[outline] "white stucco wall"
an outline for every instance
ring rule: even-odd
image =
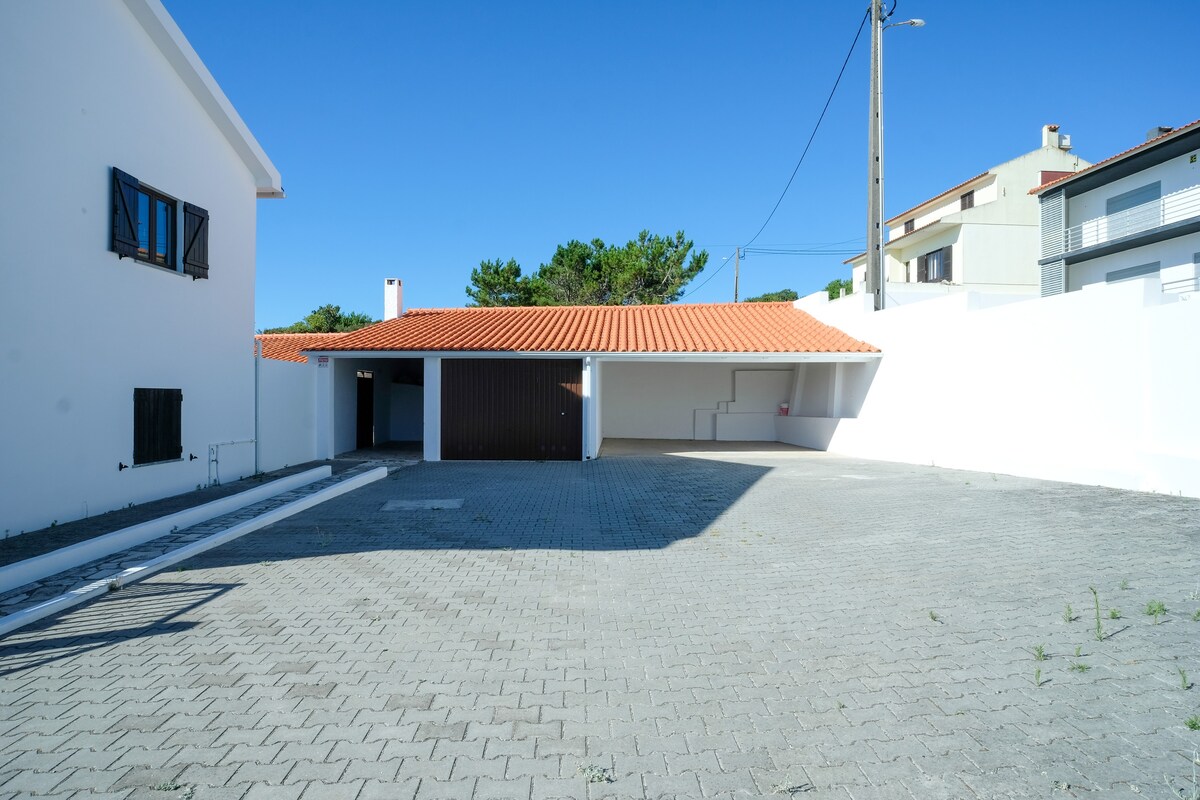
[[[1195,411],[1195,398],[1200,396],[1200,372],[1193,367],[1200,359],[1200,294],[1185,300],[1165,298],[1155,280],[1141,279],[971,312],[972,295],[959,295],[870,315],[824,315],[838,304],[809,308],[814,314],[883,349],[884,356],[856,419],[844,419],[807,432],[814,438],[824,434],[829,451],[863,457],[1003,473],[1133,489],[1200,496],[1200,416]]]
[[[79,1],[66,3],[5,3],[0,18],[0,102],[5,122],[0,127],[0,241],[4,242],[4,289],[0,294],[0,359],[5,389],[0,395],[1,485],[7,501],[0,506],[0,537],[195,488],[208,480],[207,448],[210,443],[253,438],[253,311],[256,186],[243,162],[122,4]],[[113,165],[176,198],[202,206],[210,212],[210,279],[197,281],[109,253]],[[182,389],[182,461],[118,470],[118,462],[133,463],[133,390],[137,387]],[[253,471],[253,446],[222,449],[221,478],[228,481]]]
[[[1105,282],[1107,273],[1125,268],[1156,262],[1160,263],[1159,281],[1164,282],[1196,277],[1196,265],[1194,260],[1200,251],[1200,233],[1171,239],[1067,266],[1067,290],[1073,292],[1087,286]]]
[[[793,364],[784,364],[756,366],[752,364],[721,362],[697,363],[679,362],[613,361],[601,359],[601,434],[605,438],[692,439],[759,439],[762,431],[773,428],[773,422],[762,423],[761,415],[774,416],[779,404],[790,400],[793,381]]]
[[[1200,159],[1191,164],[1186,154],[1117,180],[1076,196],[1067,197],[1067,228],[1107,215],[1107,199],[1155,182],[1161,182],[1161,196],[1166,197],[1171,194],[1200,184]]]
[[[268,359],[259,359],[259,430],[260,470],[268,471],[316,459],[315,429],[314,369],[312,365]]]

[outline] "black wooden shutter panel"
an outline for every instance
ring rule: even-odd
[[[942,263],[943,271],[942,280],[949,281],[953,281],[952,258],[952,246],[948,245],[942,249]]]
[[[917,278],[918,282],[928,282],[927,261],[927,255],[919,255],[917,259]]]
[[[134,464],[143,464],[182,458],[181,433],[181,413],[182,393],[181,389],[149,389],[135,388]]]
[[[138,253],[138,193],[140,189],[140,183],[136,178],[114,167],[112,171],[113,205],[112,234],[110,249],[122,256],[136,257]]]
[[[208,227],[209,215],[206,210],[189,203],[184,203],[184,255],[183,260],[184,272],[196,279],[208,279]]]

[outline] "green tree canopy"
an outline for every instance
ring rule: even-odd
[[[353,331],[377,322],[368,315],[357,312],[342,313],[338,305],[327,304],[315,309],[302,320],[289,326],[266,329],[262,333],[325,333]]]
[[[846,294],[853,293],[853,283],[852,279],[834,279],[828,283],[825,289],[830,300],[838,299],[841,295],[843,288]]]
[[[758,296],[745,299],[743,302],[765,302],[794,301],[800,298],[797,292],[789,288],[780,290],[775,292],[769,292]]]
[[[653,235],[644,230],[623,246],[607,244],[597,237],[588,244],[574,239],[558,247],[548,263],[542,264],[532,275],[524,275],[516,261],[484,261],[471,273],[471,284],[466,291],[472,306],[569,305],[621,305],[669,303],[679,299],[685,286],[703,270],[708,258],[707,251],[692,252],[693,244],[680,230],[672,238]]]

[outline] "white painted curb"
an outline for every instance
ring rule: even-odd
[[[331,466],[325,465],[273,481],[246,491],[126,528],[0,568],[0,595],[21,586],[153,540],[171,533],[232,512],[275,496],[329,477],[332,473]]]
[[[343,494],[388,476],[386,467],[378,467],[272,510],[137,566],[128,568],[112,576],[95,581],[39,604],[0,618],[0,637],[21,627],[126,585],[140,581],[163,569]]]

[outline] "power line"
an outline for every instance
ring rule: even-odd
[[[863,30],[869,14],[869,9],[862,20],[849,50],[846,56],[806,145],[784,189],[769,215],[755,235],[742,247],[748,246],[753,243],[768,225],[785,197],[803,161],[813,142],[843,76],[846,68]]]
[[[761,234],[770,222],[785,197],[817,134],[858,42],[870,12],[869,8],[863,18],[845,58],[805,147],[783,191],[762,225],[752,238],[741,247],[749,247]],[[702,282],[682,296],[680,300],[685,299],[698,291],[720,272],[730,259],[726,258],[716,270]],[[836,256],[836,252],[822,253]],[[734,256],[738,255],[736,248]]]

